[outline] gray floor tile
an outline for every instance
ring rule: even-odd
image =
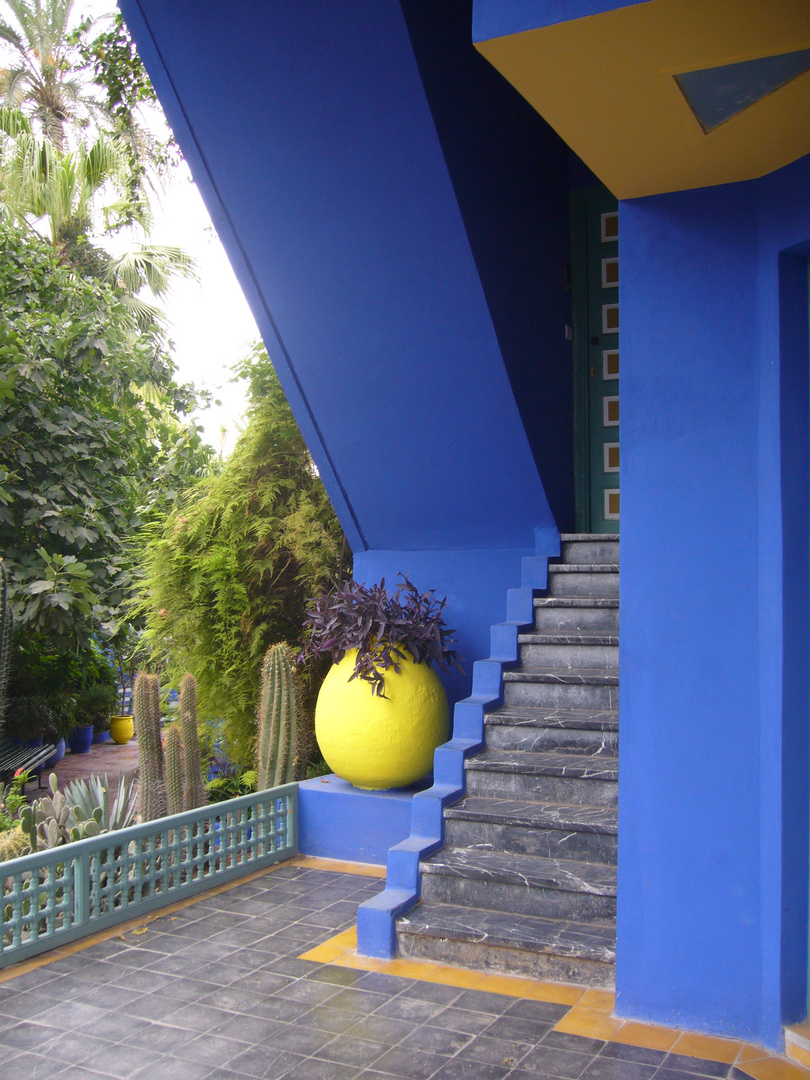
[[[374,1063],[374,1068],[395,1076],[407,1078],[407,1080],[427,1080],[435,1074],[448,1060],[444,1057],[398,1046],[391,1049]]]
[[[54,1074],[54,1064],[52,1059],[29,1053],[22,1053],[3,1063],[2,1070],[4,1080],[49,1080]]]
[[[670,1053],[665,1058],[662,1064],[664,1068],[674,1069],[683,1072],[704,1076],[726,1078],[731,1067],[727,1064]]]
[[[465,1033],[437,1027],[422,1026],[415,1029],[412,1034],[402,1041],[403,1047],[422,1050],[426,1052],[448,1057],[453,1056],[469,1044],[473,1036]]]
[[[460,1058],[484,1062],[512,1068],[516,1067],[533,1048],[531,1044],[489,1037],[485,1034],[475,1038],[458,1054]]]
[[[622,1059],[599,1056],[590,1062],[581,1075],[581,1080],[650,1080],[656,1072],[656,1067]]]
[[[416,1025],[405,1021],[371,1015],[362,1018],[348,1030],[349,1034],[355,1037],[368,1039],[372,1041],[379,1041],[393,1045],[400,1042],[416,1030]]]
[[[364,1068],[370,1065],[390,1049],[387,1044],[358,1039],[343,1035],[332,1040],[319,1049],[314,1056],[345,1064]]]
[[[316,1028],[336,1034],[340,1034],[346,1031],[358,1022],[359,1014],[352,1013],[344,1009],[333,1009],[328,1005],[318,1005],[305,1015],[304,1022]]]
[[[434,1080],[504,1080],[511,1070],[507,1067],[477,1062],[466,1061],[455,1059],[447,1062],[434,1076]]]
[[[541,1044],[529,1052],[519,1063],[519,1069],[534,1077],[552,1077],[556,1080],[576,1080],[592,1059],[591,1055],[578,1053]]]

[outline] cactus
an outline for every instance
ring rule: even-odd
[[[179,690],[179,721],[183,752],[184,782],[183,809],[190,810],[205,805],[207,797],[203,781],[196,710],[196,683],[192,674],[186,674],[181,680]]]
[[[164,775],[164,762],[160,728],[159,682],[156,675],[141,673],[136,680],[134,696],[134,714],[138,740],[140,771],[140,812],[142,821],[154,820],[165,815],[167,803]]]
[[[184,782],[183,753],[179,729],[175,724],[167,730],[165,748],[165,777],[168,802],[168,812],[173,815],[183,812],[184,796]]]
[[[8,861],[22,856],[30,852],[30,836],[18,825],[0,835],[0,862]]]
[[[1,730],[6,704],[6,691],[9,673],[11,654],[12,615],[8,600],[8,575],[2,559],[0,559],[0,728]]]
[[[55,774],[51,774],[48,780],[52,795],[41,797],[28,806],[22,808],[20,812],[20,826],[32,851],[49,849],[85,838],[100,835],[102,810],[97,807],[89,820],[77,821],[71,814],[71,808],[59,788]]]
[[[306,728],[300,713],[300,695],[294,651],[283,642],[270,647],[264,659],[258,715],[257,763],[259,791],[298,779],[306,765]]]

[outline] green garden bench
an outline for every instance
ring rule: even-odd
[[[44,763],[56,752],[56,748],[53,744],[47,743],[34,747],[17,744],[5,735],[0,735],[0,777],[3,781],[7,781],[20,769],[38,772],[38,787],[42,787],[41,780],[41,770]]]

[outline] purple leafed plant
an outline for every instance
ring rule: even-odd
[[[364,585],[353,580],[340,585],[335,584],[326,595],[310,600],[305,625],[308,637],[298,661],[327,654],[338,664],[349,650],[358,649],[352,679],[358,677],[369,683],[373,694],[385,697],[384,673],[391,668],[397,673],[408,652],[416,663],[435,663],[445,671],[454,666],[462,672],[459,654],[452,648],[454,631],[445,626],[442,615],[446,600],[435,600],[434,589],[420,594],[404,574],[400,574],[401,581],[392,597],[387,593],[384,579],[377,585]]]

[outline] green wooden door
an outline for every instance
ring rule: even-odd
[[[619,299],[618,204],[606,189],[590,189],[573,193],[572,202],[572,268],[575,400],[575,460],[577,531],[607,533],[619,531]]]

